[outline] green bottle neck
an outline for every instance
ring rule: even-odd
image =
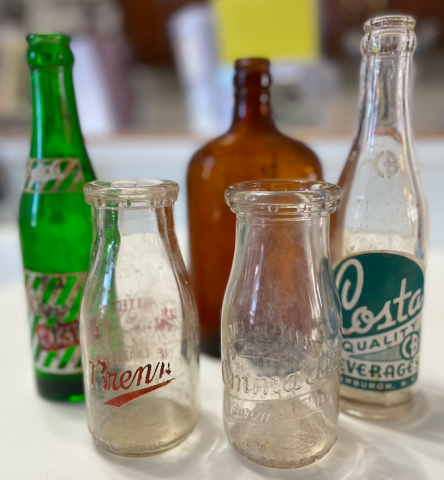
[[[87,157],[83,141],[78,115],[74,90],[72,71],[71,67],[51,66],[52,67],[31,68],[32,111],[32,135],[30,157],[35,158],[48,158]]]

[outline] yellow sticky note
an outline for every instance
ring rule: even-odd
[[[318,5],[317,0],[212,0],[215,13],[217,34],[222,60],[229,61],[244,57],[265,57],[275,59],[288,59],[311,60],[318,58],[320,49]]]

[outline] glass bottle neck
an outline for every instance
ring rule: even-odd
[[[240,128],[245,127],[249,128],[253,127],[275,128],[275,125],[272,116],[270,101],[270,92],[268,88],[264,88],[253,92],[243,93],[242,89],[236,91],[235,96],[235,103],[232,127]]]
[[[276,220],[265,219],[251,215],[247,218],[243,216],[237,218],[236,245],[235,259],[250,249],[256,249],[260,244],[261,255],[266,255],[276,259],[281,256],[291,262],[293,256],[297,256],[299,261],[319,263],[323,259],[327,258],[329,254],[329,235],[330,215],[325,216]]]
[[[102,248],[108,249],[109,245],[113,244],[119,247],[122,237],[129,237],[135,235],[140,235],[153,234],[159,237],[159,242],[163,243],[169,252],[177,248],[177,239],[175,235],[173,211],[173,206],[167,206],[162,208],[130,209],[118,209],[114,210],[98,208],[92,207],[93,219],[93,243],[97,242],[96,248],[101,241],[102,243]]]
[[[72,67],[55,67],[33,68],[31,72],[32,107],[32,136],[30,157],[35,158],[41,158],[74,157],[86,155],[79,121],[74,91]]]
[[[391,137],[399,143],[408,144],[410,140],[410,127],[408,97],[409,73],[412,55],[409,51],[392,55],[364,54],[361,73],[360,119],[358,126],[357,139],[371,149],[375,146],[375,138],[378,136]]]

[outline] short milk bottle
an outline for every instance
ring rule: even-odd
[[[297,468],[315,462],[327,454],[336,441],[338,425],[338,402],[341,354],[341,309],[329,260],[329,218],[341,199],[341,188],[318,181],[268,180],[235,184],[226,191],[226,201],[237,217],[235,254],[222,312],[222,350],[224,393],[224,424],[229,441],[238,452],[256,463],[277,468]]]
[[[84,189],[86,202],[92,206],[94,235],[90,266],[81,309],[81,342],[89,429],[96,442],[105,449],[113,453],[126,456],[141,456],[153,454],[174,446],[187,437],[196,425],[198,414],[198,323],[196,307],[174,230],[173,205],[177,198],[179,187],[175,182],[151,180],[130,180],[122,181],[88,183]]]

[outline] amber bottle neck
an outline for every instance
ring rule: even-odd
[[[261,59],[248,59],[236,61],[236,71],[234,79],[235,93],[235,102],[232,128],[275,128],[274,122],[272,116],[270,101],[270,90],[271,78],[269,70],[269,62]]]
[[[272,118],[270,103],[270,95],[269,90],[264,90],[262,94],[253,93],[242,95],[237,92],[236,93],[233,120],[232,127],[245,125],[252,126],[267,126],[274,127],[274,122]]]

